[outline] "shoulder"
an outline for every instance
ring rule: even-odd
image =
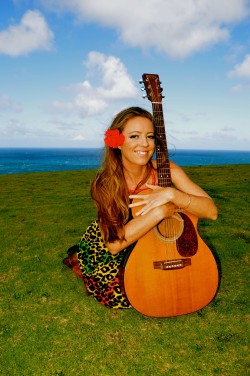
[[[182,185],[191,182],[190,178],[189,178],[185,172],[179,165],[174,162],[170,161],[170,168],[172,180],[175,185]]]
[[[184,192],[187,192],[194,195],[201,196],[205,196],[209,197],[205,191],[190,179],[183,169],[173,161],[168,162],[170,166],[171,178],[172,182],[175,187],[176,188]],[[157,166],[156,161],[152,161],[154,169],[158,167]]]
[[[169,163],[171,178],[173,185],[177,188],[181,190],[186,191],[187,187],[188,187],[194,184],[184,171],[179,165],[174,162],[170,160]],[[155,160],[153,162],[152,160],[153,166],[153,167],[157,169],[157,164]]]
[[[171,174],[182,174],[186,175],[184,171],[179,165],[172,161],[170,161],[170,166]]]

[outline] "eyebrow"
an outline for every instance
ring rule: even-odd
[[[140,134],[145,132],[137,131],[131,131],[133,132],[129,132],[128,134],[139,133]],[[147,132],[147,134],[152,134],[156,133],[153,131],[149,131],[151,132]]]

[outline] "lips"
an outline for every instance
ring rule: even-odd
[[[143,156],[148,154],[148,152],[146,151],[136,151],[134,152],[140,155],[144,155]]]

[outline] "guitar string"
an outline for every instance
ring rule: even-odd
[[[165,132],[164,119],[163,115],[162,106],[161,104],[154,103],[153,106],[157,131],[166,149],[167,161],[166,159],[167,166],[161,166],[161,171],[162,175],[160,177],[160,182],[164,188],[165,185],[166,187],[170,185],[171,183],[171,179],[169,162],[168,155],[167,145]],[[172,218],[166,218],[164,221],[164,236],[168,238],[176,239],[178,232],[176,226],[177,220]],[[169,248],[167,242],[166,245],[166,257],[170,257],[170,253],[168,256],[168,249],[171,252]],[[159,150],[158,153],[159,155]]]

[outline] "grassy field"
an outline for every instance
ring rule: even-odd
[[[217,221],[199,220],[199,232],[217,258],[221,273],[221,282],[219,291],[212,303],[200,311],[184,316],[160,319],[144,316],[133,310],[110,310],[100,305],[92,298],[85,295],[83,282],[61,263],[67,249],[78,241],[85,228],[95,216],[95,211],[89,196],[89,185],[95,171],[40,173],[0,176],[1,200],[0,204],[1,296],[1,320],[0,324],[1,344],[1,375],[69,376],[73,375],[96,376],[210,375],[247,376],[248,332],[247,318],[248,310],[248,275],[247,252],[249,245],[249,165],[209,166],[184,168],[188,174],[214,198],[220,213]]]

